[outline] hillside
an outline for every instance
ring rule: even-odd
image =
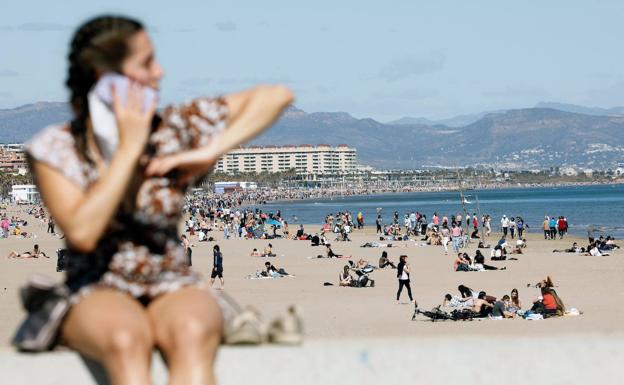
[[[594,168],[607,168],[624,158],[624,116],[583,114],[548,108],[527,108],[487,114],[473,123],[459,127],[451,127],[424,121],[414,124],[404,121],[397,123],[385,124],[372,119],[358,119],[344,112],[321,112],[309,113],[291,106],[276,124],[251,143],[262,145],[345,143],[358,149],[359,162],[379,168],[414,168],[432,166],[458,166],[481,165],[489,167],[534,168],[567,165],[584,166]],[[69,120],[70,114],[65,103],[37,103],[8,110],[0,110],[0,143],[12,143],[25,141],[41,128],[49,124]]]

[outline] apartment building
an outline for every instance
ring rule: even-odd
[[[27,166],[26,158],[23,149],[23,145],[19,144],[0,144],[0,172],[17,173],[23,174],[27,172],[28,167]]]
[[[356,171],[357,153],[356,148],[350,148],[345,144],[341,144],[335,147],[325,144],[316,145],[302,144],[298,145],[272,146],[254,146],[236,149],[225,155],[218,161],[215,170],[222,173],[273,172],[282,172],[294,169],[299,175],[325,175],[350,174]]]

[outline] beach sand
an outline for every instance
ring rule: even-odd
[[[421,308],[428,309],[441,303],[445,293],[456,294],[459,283],[501,298],[517,287],[525,309],[539,294],[538,289],[526,287],[550,275],[557,286],[557,291],[568,309],[573,307],[583,311],[583,315],[536,321],[518,319],[499,321],[487,320],[468,322],[439,322],[411,321],[414,306],[408,303],[407,292],[402,293],[402,304],[396,305],[395,298],[397,287],[396,270],[387,269],[374,271],[370,276],[377,283],[375,288],[342,288],[337,285],[337,278],[347,259],[307,259],[324,253],[324,247],[311,247],[310,242],[283,239],[263,240],[222,239],[222,233],[214,231],[208,235],[215,237],[223,252],[226,291],[243,305],[254,305],[269,319],[283,313],[288,304],[296,304],[303,310],[307,341],[318,341],[365,337],[383,338],[388,337],[484,336],[488,335],[509,336],[622,333],[624,329],[624,308],[619,306],[624,292],[624,251],[616,250],[608,257],[594,257],[562,253],[552,253],[553,249],[568,248],[574,240],[585,246],[587,239],[567,237],[563,240],[547,241],[538,233],[528,234],[528,247],[523,255],[517,255],[518,261],[485,262],[497,266],[507,266],[506,271],[452,272],[453,254],[445,255],[442,246],[419,246],[413,241],[391,243],[405,248],[360,248],[365,242],[377,240],[372,225],[352,235],[352,242],[333,242],[332,249],[339,254],[352,255],[354,261],[361,257],[376,265],[383,249],[388,251],[391,260],[396,263],[400,254],[409,255],[413,293]],[[61,279],[63,275],[55,271],[56,261],[55,250],[63,245],[63,240],[45,233],[46,227],[39,221],[21,212],[9,210],[8,215],[17,214],[31,222],[25,229],[38,235],[36,239],[0,239],[0,340],[0,346],[6,346],[23,315],[18,296],[19,287],[33,274],[43,274]],[[199,242],[193,236],[193,268],[209,278],[212,265],[212,242]],[[244,277],[261,269],[266,260],[294,274],[296,278],[253,280]],[[7,259],[6,255],[12,250],[20,252],[30,250],[36,242],[52,259]],[[262,250],[270,241],[277,258],[249,257],[252,248]],[[316,232],[321,225],[306,225],[306,232]],[[465,250],[473,257],[477,243],[473,243]],[[498,238],[492,235],[486,242],[494,245]],[[323,282],[332,282],[335,286],[324,287]],[[489,261],[489,250],[484,253]]]

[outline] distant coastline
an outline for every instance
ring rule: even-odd
[[[406,193],[417,193],[444,192],[482,190],[508,190],[528,188],[547,188],[570,187],[596,186],[605,185],[624,185],[624,180],[619,179],[611,182],[602,181],[586,182],[552,183],[548,184],[538,183],[529,184],[525,183],[507,184],[503,183],[499,184],[486,184],[478,186],[461,189],[457,186],[441,186],[435,187],[427,186],[415,188],[408,188],[387,190],[383,189],[380,190],[372,189],[365,191],[361,191],[357,189],[342,191],[339,189],[324,189],[326,193],[322,196],[309,196],[298,198],[280,199],[270,200],[269,203],[294,202],[313,200],[323,200],[344,197],[391,195]],[[310,188],[309,191],[314,191],[314,188]],[[301,190],[306,192],[306,189]]]

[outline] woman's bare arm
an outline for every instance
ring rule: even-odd
[[[132,177],[136,172],[137,163],[148,137],[152,118],[156,105],[154,104],[142,113],[142,90],[135,84],[128,89],[128,103],[123,107],[113,89],[114,106],[120,138],[120,145],[108,167],[93,185],[85,192],[53,168],[41,162],[34,161],[34,169],[42,198],[73,249],[83,252],[89,252],[94,249],[117,209]]]
[[[232,149],[256,136],[273,123],[280,115],[283,110],[292,102],[294,97],[291,91],[283,86],[261,86],[245,91],[230,95],[225,97],[230,113],[226,134],[217,136],[209,145],[200,148],[153,160],[146,170],[147,175],[156,175],[161,176],[176,168],[183,169],[192,175],[202,174],[210,170],[219,158]]]
[[[119,149],[115,155],[108,169],[87,192],[83,191],[54,168],[40,162],[34,162],[34,169],[42,199],[56,220],[58,225],[64,233],[71,247],[82,252],[89,252],[93,250],[120,203],[122,197],[125,193],[130,179],[135,170],[139,154]]]

